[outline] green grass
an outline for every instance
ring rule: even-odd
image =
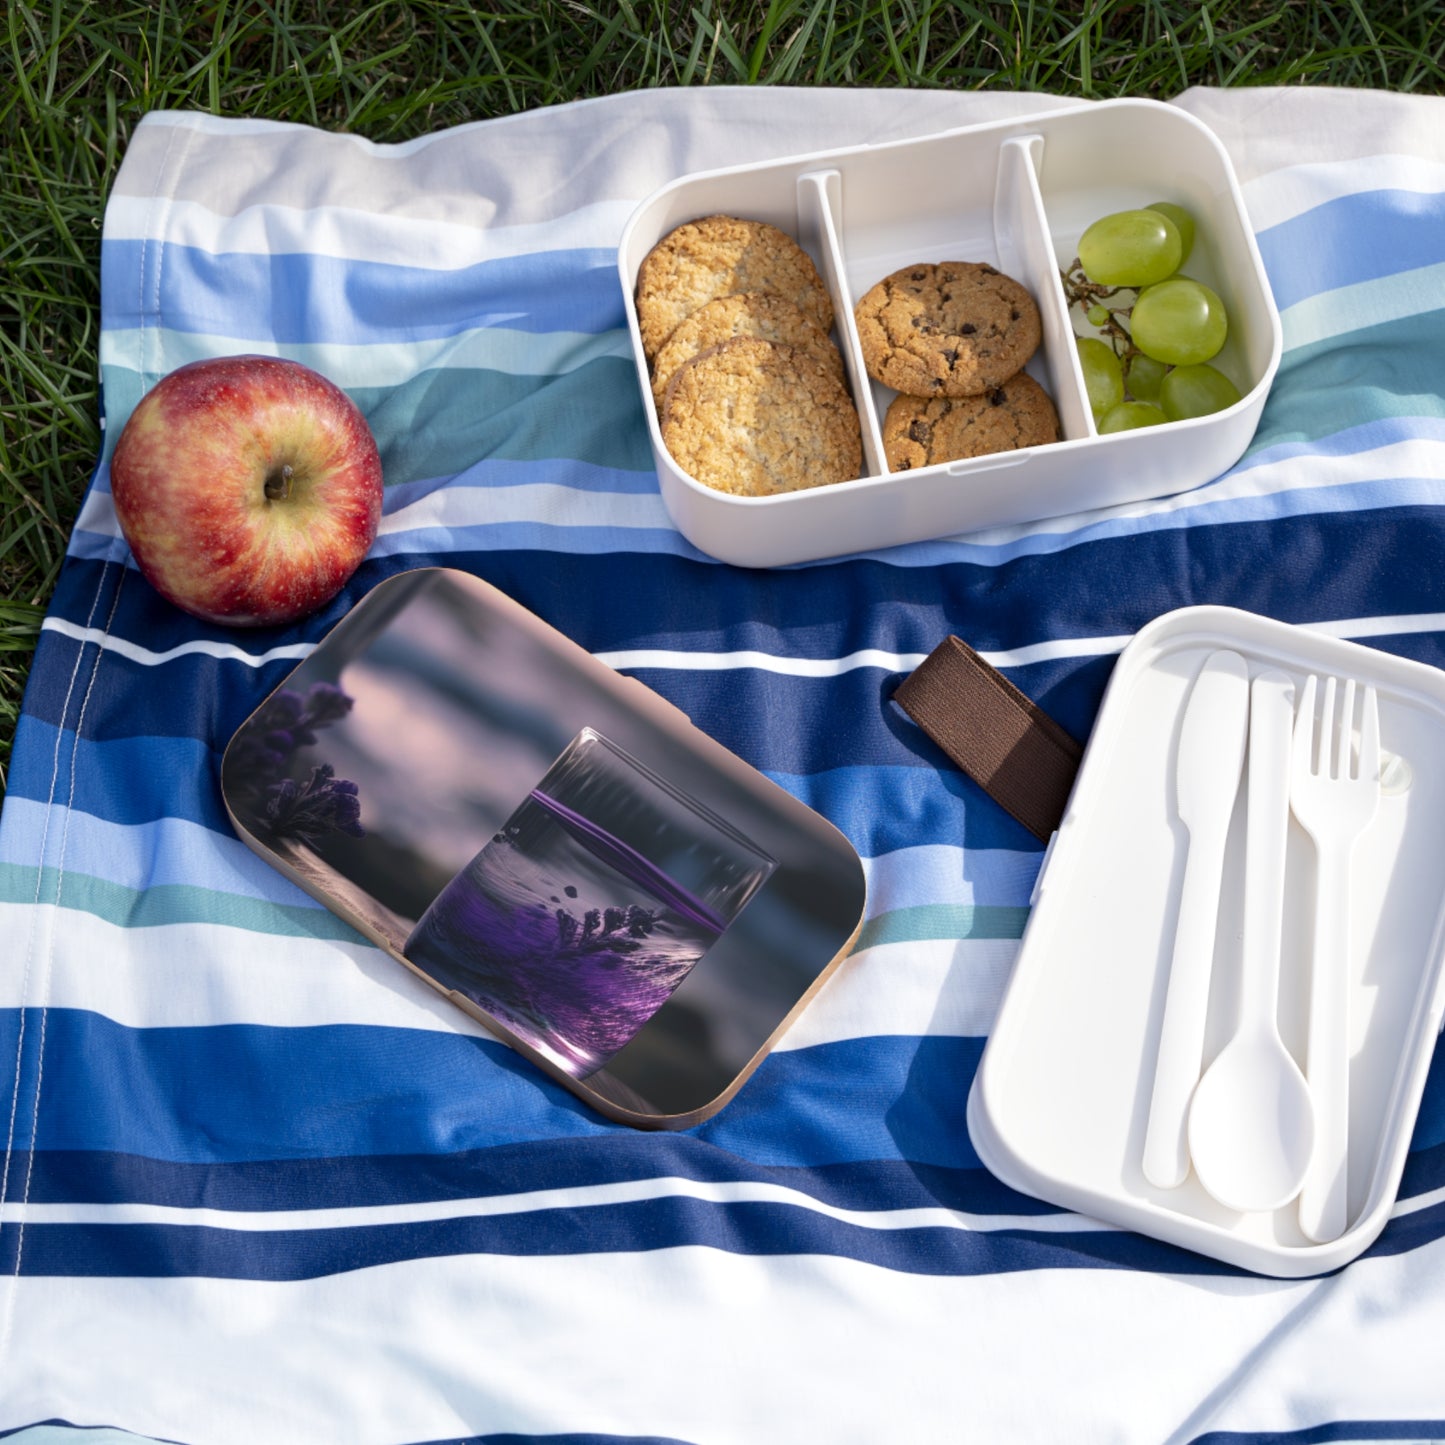
[[[105,197],[134,125],[151,108],[192,108],[351,130],[381,142],[400,141],[443,126],[586,97],[657,85],[756,84],[1032,89],[1090,98],[1130,94],[1168,98],[1190,85],[1322,84],[1445,93],[1445,8],[1435,0],[1263,0],[1233,4],[1154,0],[1081,4],[975,4],[941,0],[775,0],[769,3],[555,0],[413,0],[343,6],[304,0],[209,0],[196,4],[9,0],[0,51],[0,574],[0,794],[30,657],[99,442],[96,375],[99,236]]]

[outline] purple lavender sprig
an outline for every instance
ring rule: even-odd
[[[231,757],[241,793],[250,810],[273,835],[315,843],[329,831],[339,831],[354,837],[366,836],[359,819],[359,790],[354,782],[336,778],[331,764],[314,765],[304,780],[297,778],[301,750],[317,743],[317,731],[346,718],[355,701],[337,685],[319,680],[302,693],[282,688],[265,703],[233,746]]]
[[[338,831],[353,837],[364,837],[366,832],[359,822],[360,806],[357,785],[352,781],[336,778],[331,764],[318,764],[302,784],[288,777],[271,786],[263,809],[271,834],[314,844],[329,832]]]
[[[355,701],[336,685],[324,681],[313,683],[304,696],[290,689],[281,689],[266,702],[251,721],[242,737],[237,740],[233,754],[236,766],[250,784],[266,785],[279,779],[286,771],[300,748],[316,743],[316,730],[346,718]]]
[[[580,922],[568,909],[559,906],[555,911],[559,944],[563,951],[593,951],[604,947],[614,949],[634,949],[639,945],[626,942],[621,936],[624,931],[628,939],[639,940],[649,937],[658,922],[658,911],[632,904],[626,908],[609,906],[602,910],[588,908]]]

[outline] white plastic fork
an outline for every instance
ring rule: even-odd
[[[1380,757],[1377,697],[1373,686],[1363,688],[1357,758],[1353,749],[1356,682],[1345,679],[1341,707],[1336,711],[1337,679],[1326,677],[1316,739],[1316,676],[1306,680],[1296,716],[1289,797],[1294,815],[1315,843],[1317,862],[1309,1014],[1305,1073],[1315,1102],[1316,1143],[1298,1204],[1300,1228],[1312,1240],[1325,1243],[1342,1235],[1347,1225],[1349,1020],[1350,871],[1354,845],[1376,815],[1380,793]]]

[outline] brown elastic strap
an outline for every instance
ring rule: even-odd
[[[967,644],[950,635],[897,688],[893,697],[934,742],[999,804],[1040,839],[1047,841],[1062,817],[1083,751],[1079,743]]]

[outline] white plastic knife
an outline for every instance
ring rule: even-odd
[[[1190,834],[1164,1009],[1142,1163],[1145,1179],[1161,1188],[1178,1187],[1188,1176],[1190,1164],[1186,1132],[1189,1102],[1200,1075],[1227,834],[1240,782],[1248,735],[1249,673],[1244,657],[1222,649],[1207,657],[1191,689],[1181,726],[1176,765],[1177,813]]]

